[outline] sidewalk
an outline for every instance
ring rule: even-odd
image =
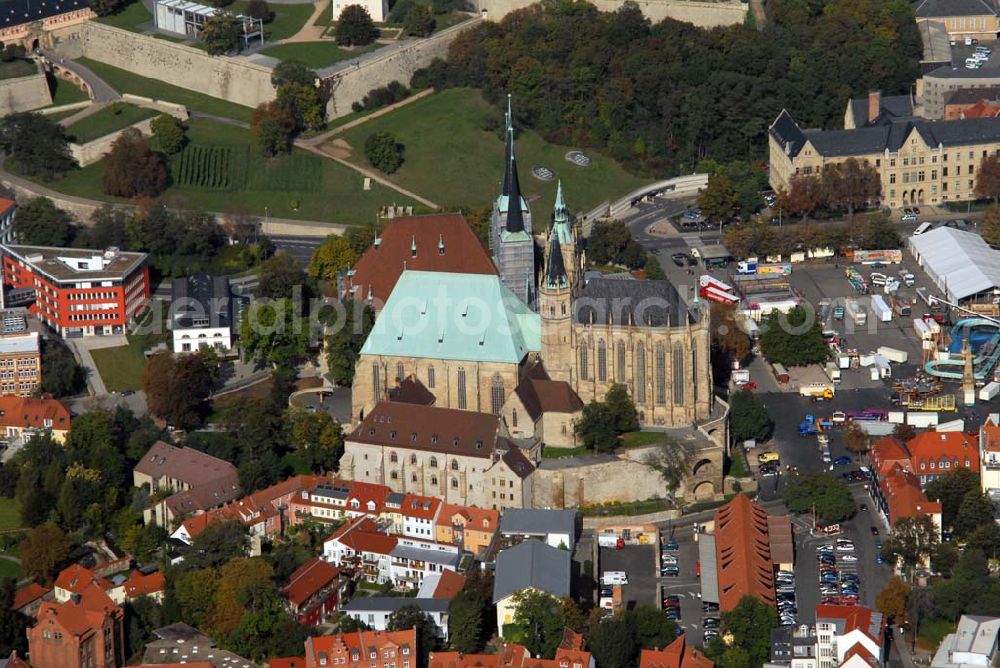
[[[74,353],[84,372],[90,393],[97,396],[108,395],[106,387],[101,377],[90,351],[96,349],[115,347],[127,345],[128,341],[124,335],[111,335],[109,336],[96,336],[77,338],[69,338],[63,339]]]

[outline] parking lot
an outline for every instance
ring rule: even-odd
[[[621,549],[601,548],[599,557],[601,573],[616,571],[626,572],[629,584],[622,586],[622,605],[628,610],[639,604],[656,606],[657,562],[656,545],[627,545]]]
[[[695,643],[700,644],[703,636],[702,621],[703,617],[700,578],[695,574],[698,561],[698,545],[694,538],[694,534],[690,525],[681,529],[669,530],[661,533],[661,545],[665,547],[671,540],[676,543],[678,550],[663,549],[663,553],[675,557],[678,570],[678,576],[660,577],[659,582],[661,586],[661,601],[668,596],[676,596],[679,600],[681,614],[677,624],[688,633]]]

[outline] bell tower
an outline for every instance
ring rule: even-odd
[[[544,266],[538,288],[538,304],[541,321],[541,352],[546,371],[553,380],[572,382],[572,297],[578,270],[575,242],[569,214],[564,201],[560,182],[557,191],[554,221],[546,241]]]

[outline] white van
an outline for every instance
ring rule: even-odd
[[[913,235],[915,236],[920,235],[932,229],[933,225],[930,221],[922,223],[914,230]]]

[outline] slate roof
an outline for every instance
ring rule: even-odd
[[[515,389],[515,391],[532,420],[537,421],[544,412],[567,413],[575,413],[583,410],[584,405],[581,399],[568,383],[563,381],[541,380],[526,377]]]
[[[668,326],[674,327],[695,322],[696,318],[687,308],[673,284],[668,281],[640,280],[616,280],[604,278],[593,278],[586,283],[573,303],[574,319],[577,323],[610,324],[625,326],[631,325],[659,327]]]
[[[172,294],[171,307],[171,329],[188,329],[198,327],[228,327],[232,326],[230,289],[228,277],[222,276],[211,276],[204,272],[198,272],[187,277],[174,279],[171,290]]]
[[[533,588],[560,598],[570,596],[570,569],[571,555],[569,551],[550,546],[538,540],[530,539],[502,551],[497,556],[493,599],[494,603],[526,589]]]
[[[525,479],[535,470],[535,466],[531,462],[525,455],[521,449],[510,443],[501,458],[511,471],[521,479]]]
[[[772,135],[792,158],[796,157],[806,142],[810,142],[820,155],[828,157],[862,155],[888,151],[893,153],[898,151],[913,131],[917,131],[928,145],[945,147],[973,145],[991,142],[1000,142],[1000,118],[983,118],[942,121],[895,119],[884,125],[864,127],[853,130],[802,130],[784,109],[769,130]]]
[[[916,18],[927,18],[961,16],[996,16],[996,9],[984,0],[924,0],[916,6],[914,11]]]
[[[89,7],[89,0],[5,0],[0,7],[0,28],[5,28],[35,21]]]
[[[871,124],[868,119],[868,97],[850,99],[850,105],[851,113],[854,119],[854,126],[859,128],[871,125],[881,125],[886,124],[897,118],[910,118],[914,117],[912,98],[908,95],[898,95],[894,96],[880,96],[880,113]]]
[[[571,537],[575,536],[576,526],[576,510],[517,508],[510,508],[503,511],[500,523],[500,533],[506,535],[517,535],[536,536],[552,534],[567,534]]]
[[[540,317],[515,296],[496,275],[466,274],[409,270],[403,272],[361,350],[360,355],[372,355],[510,363],[519,364],[529,352],[541,352]]]

